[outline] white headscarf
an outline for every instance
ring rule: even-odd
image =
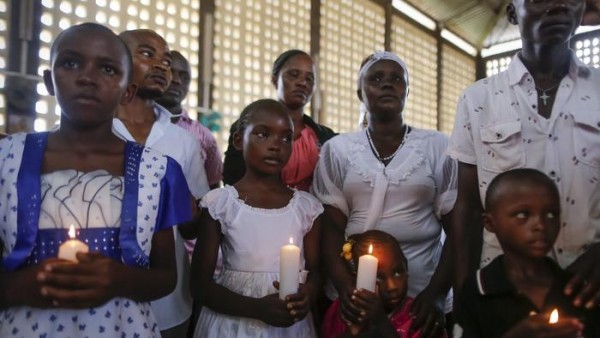
[[[358,91],[361,89],[361,81],[363,77],[373,64],[382,60],[390,60],[395,62],[402,67],[403,70],[406,77],[407,87],[409,83],[409,74],[408,69],[404,61],[394,53],[387,51],[376,51],[372,56],[360,69],[358,73],[357,84]],[[360,107],[359,123],[358,125],[360,131],[368,126],[368,112],[363,102],[361,102]]]

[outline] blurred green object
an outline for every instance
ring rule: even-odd
[[[220,131],[221,127],[221,123],[222,117],[220,113],[218,112],[213,111],[207,114],[202,114],[199,118],[200,123],[205,126],[210,130],[214,132]]]

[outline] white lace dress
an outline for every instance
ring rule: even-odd
[[[220,222],[223,235],[221,247],[223,254],[223,269],[216,282],[241,295],[258,298],[277,292],[272,283],[279,278],[279,257],[281,247],[289,243],[289,238],[293,237],[294,243],[303,248],[303,236],[310,230],[316,217],[324,211],[319,201],[306,192],[296,191],[287,206],[279,209],[263,209],[251,207],[238,198],[237,191],[231,186],[210,191],[201,201],[202,208],[207,208],[213,218]],[[274,327],[258,320],[240,317],[235,317],[215,312],[207,307],[203,307],[195,331],[194,337],[316,337],[311,315],[287,328]],[[303,249],[301,259],[301,266],[304,266]]]

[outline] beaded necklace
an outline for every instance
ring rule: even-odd
[[[402,141],[394,153],[390,155],[385,157],[381,157],[374,144],[371,137],[368,126],[365,130],[366,130],[366,135],[369,142],[369,144],[372,150],[380,162],[384,163],[392,159],[396,156],[403,146],[408,138],[408,127],[405,123],[404,128],[403,138]]]

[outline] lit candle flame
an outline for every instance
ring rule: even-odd
[[[293,237],[290,237],[289,241],[290,245],[291,245],[295,244],[293,242]]]
[[[74,225],[71,225],[69,230],[68,232],[69,236],[71,239],[75,239],[76,235]]]
[[[371,243],[368,250],[369,255],[370,253],[371,255],[373,251],[373,247]]]
[[[551,313],[549,321],[550,324],[554,324],[558,322],[559,317],[557,309],[554,309]]]

